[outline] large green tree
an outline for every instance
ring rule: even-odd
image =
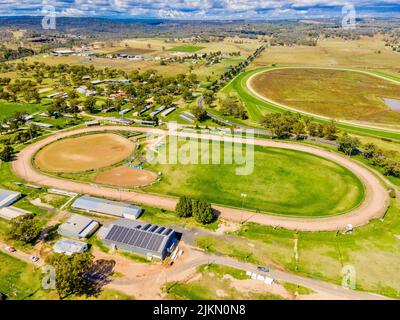
[[[208,224],[212,222],[214,218],[214,213],[210,203],[200,200],[193,200],[192,205],[192,210],[193,216],[197,222],[204,224]]]
[[[56,289],[61,299],[63,299],[73,294],[78,296],[87,295],[87,296],[93,293],[93,282],[88,279],[87,274],[88,270],[93,266],[93,261],[94,257],[91,253],[87,252],[85,253],[75,253],[70,256],[63,254],[54,254],[47,259],[47,262],[55,268],[56,282]]]
[[[176,206],[176,211],[178,216],[187,218],[192,216],[192,201],[189,197],[185,196],[181,197],[180,197],[179,201]]]
[[[0,154],[0,160],[6,162],[7,162],[11,161],[14,153],[14,150],[12,146],[8,144],[7,144],[1,149]]]
[[[35,214],[31,213],[23,216],[21,216],[11,220],[11,224],[8,233],[8,237],[11,239],[20,241],[26,243],[33,243],[39,235],[41,231],[41,221],[37,218]]]

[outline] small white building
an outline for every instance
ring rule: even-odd
[[[87,243],[75,240],[65,238],[61,238],[53,247],[53,251],[56,253],[60,253],[68,255],[71,255],[75,253],[82,253],[88,250],[88,246]]]

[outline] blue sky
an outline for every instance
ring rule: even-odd
[[[355,5],[357,17],[387,17],[400,16],[400,0],[298,0],[294,1],[282,0],[60,0],[0,0],[0,15],[43,15],[42,10],[46,5],[54,5],[58,16],[69,16],[73,17],[86,16],[114,17],[119,18],[157,18],[190,20],[219,19],[229,20],[234,19],[255,19],[262,20],[296,18],[300,19],[338,17],[342,14],[342,7],[347,4]]]

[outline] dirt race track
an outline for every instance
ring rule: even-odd
[[[234,221],[246,221],[294,230],[313,231],[322,231],[343,230],[349,223],[355,227],[367,224],[372,219],[381,217],[388,208],[389,200],[388,193],[376,176],[366,168],[339,154],[322,149],[305,145],[268,140],[256,139],[251,143],[262,146],[288,149],[306,152],[332,160],[353,172],[363,183],[365,187],[365,200],[360,206],[345,214],[337,216],[322,218],[297,218],[264,214],[238,209],[216,206],[212,207],[219,212],[222,218]],[[12,168],[16,175],[31,183],[48,187],[57,188],[79,193],[136,203],[171,210],[175,209],[177,199],[161,195],[146,194],[138,192],[124,191],[109,187],[105,187],[52,177],[39,172],[32,167],[31,159],[41,148],[59,139],[82,133],[116,131],[151,132],[165,134],[169,132],[150,128],[129,127],[117,126],[109,126],[107,127],[97,127],[85,128],[69,131],[60,132],[31,144],[21,151],[12,163]],[[232,141],[238,143],[250,143],[247,139],[236,137],[222,137],[214,135],[202,134],[201,139]],[[199,137],[198,133],[176,132],[175,135],[186,137]]]
[[[108,133],[103,133],[66,139],[58,141],[46,146],[41,150],[37,154],[34,161],[36,166],[43,171],[50,172],[77,173],[89,170],[102,168],[119,162],[125,159],[131,155],[134,149],[134,144],[128,140],[116,134]]]
[[[157,180],[158,176],[156,173],[146,170],[136,169],[126,166],[121,166],[99,173],[96,177],[95,181],[100,184],[111,185],[115,186],[128,187],[137,187],[149,185]]]

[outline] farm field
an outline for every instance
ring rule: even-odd
[[[30,114],[43,111],[46,107],[42,105],[38,104],[16,103],[14,103],[0,102],[0,120],[2,120],[13,115],[16,112],[25,112],[29,114]]]
[[[382,36],[376,36],[373,38],[363,37],[359,40],[345,41],[341,39],[320,39],[316,47],[306,46],[296,46],[296,48],[282,46],[270,47],[256,60],[252,64],[253,67],[261,67],[270,66],[273,64],[282,65],[328,66],[340,66],[365,68],[370,68],[387,72],[399,76],[400,70],[398,67],[400,63],[400,54],[393,51],[386,46]]]
[[[237,165],[221,164],[217,165],[207,164],[198,165],[194,164],[181,165],[177,164],[160,164],[150,167],[155,171],[162,171],[162,178],[160,182],[144,189],[150,192],[175,196],[181,196],[185,195],[223,205],[291,216],[313,217],[339,214],[347,211],[355,207],[363,200],[364,191],[362,183],[350,172],[335,163],[304,153],[281,149],[256,147],[254,158],[254,171],[249,175],[240,176],[235,174]],[[248,195],[245,200],[241,197],[242,192]]]
[[[168,51],[177,52],[182,52],[193,53],[201,50],[205,48],[206,47],[201,46],[187,45],[180,45],[182,46],[177,46],[170,49],[168,49]]]
[[[131,155],[134,149],[134,144],[119,135],[106,133],[108,134],[102,134],[90,135],[67,139],[56,142],[47,146],[43,150],[39,151],[34,160],[35,165],[41,170],[51,172],[82,172],[108,166],[121,161],[125,159]]]
[[[221,92],[224,94],[229,94],[233,93],[238,95],[247,108],[249,115],[249,119],[254,125],[259,126],[262,118],[262,114],[267,113],[277,113],[287,112],[287,109],[279,106],[259,97],[251,92],[247,87],[247,82],[250,77],[262,71],[269,71],[274,69],[274,67],[266,67],[264,68],[260,68],[248,71],[241,74],[228,84]],[[349,133],[393,140],[400,141],[400,133],[394,131],[390,131],[385,128],[378,128],[378,125],[371,127],[360,126],[352,123],[337,122],[336,125],[339,129]],[[395,80],[399,80],[397,77],[391,76],[385,72],[379,72],[378,74],[383,77],[394,78]],[[315,117],[313,121],[320,123],[326,123],[328,120]],[[368,71],[371,72],[378,73],[375,71]]]
[[[400,99],[400,85],[386,80],[369,75],[351,71],[323,69],[293,68],[286,68],[273,70],[259,74],[252,78],[250,84],[255,91],[271,100],[287,106],[311,113],[325,116],[335,119],[357,120],[367,122],[400,123],[400,112],[390,109],[384,102],[384,98]]]

